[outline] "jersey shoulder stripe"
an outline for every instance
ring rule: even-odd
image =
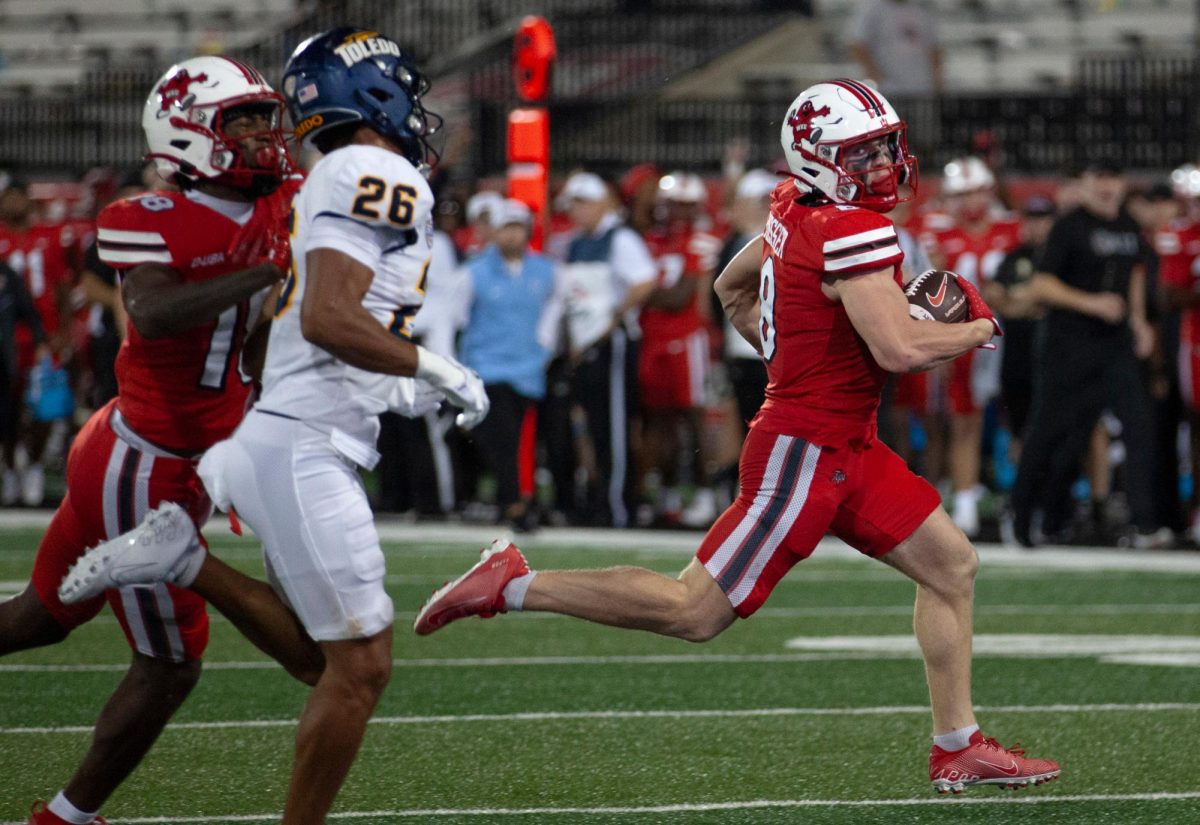
[[[836,253],[840,253],[853,248],[882,241],[895,240],[896,234],[894,226],[890,225],[824,241],[823,250],[827,256]]]
[[[879,213],[857,207],[835,204],[826,204],[813,209],[812,217],[816,238],[821,245],[820,252],[821,265],[824,272],[842,275],[876,270],[900,263],[904,259],[896,228],[890,219]]]
[[[837,258],[825,257],[825,271],[842,273],[857,269],[861,269],[871,265],[875,268],[881,268],[885,265],[899,263],[903,257],[903,252],[894,240],[877,247],[873,247],[869,245],[848,251],[849,253]]]
[[[141,231],[114,229],[100,226],[97,231],[97,240],[113,244],[126,244],[144,246],[165,246],[166,242],[161,233],[152,231]]]

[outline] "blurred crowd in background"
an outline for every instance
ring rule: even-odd
[[[779,174],[747,167],[736,143],[726,153],[723,176],[706,176],[644,164],[606,178],[580,169],[553,181],[553,213],[545,227],[535,227],[527,206],[502,196],[502,179],[467,182],[439,173],[435,239],[426,299],[412,330],[424,346],[454,355],[481,373],[493,405],[487,421],[472,433],[458,432],[448,411],[416,420],[386,416],[380,446],[385,459],[369,480],[379,511],[503,523],[522,531],[543,525],[708,526],[735,494],[737,458],[743,436],[763,397],[767,375],[758,353],[725,323],[711,284],[726,262],[762,229]],[[918,197],[892,215],[904,231],[906,280],[929,267],[950,269],[977,281],[1006,323],[999,351],[980,351],[931,372],[896,377],[880,410],[880,435],[939,487],[956,522],[970,536],[1035,546],[1044,543],[1122,544],[1140,549],[1200,544],[1195,485],[1200,328],[1192,319],[1200,275],[1200,171],[1184,166],[1166,180],[1128,179],[1116,162],[1101,160],[1054,178],[1007,180],[989,161],[986,135],[975,154],[923,172]],[[36,184],[11,173],[0,176],[0,417],[4,505],[42,506],[58,496],[66,451],[77,424],[116,393],[113,362],[126,325],[114,276],[95,256],[93,217],[111,199],[164,185],[147,169],[121,175],[99,169],[75,184]]]

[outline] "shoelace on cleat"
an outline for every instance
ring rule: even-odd
[[[1010,747],[1001,746],[996,739],[989,737],[985,737],[982,744],[989,748],[1007,753],[1020,758],[1024,758],[1026,752],[1019,742]]]

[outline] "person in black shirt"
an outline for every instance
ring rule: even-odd
[[[1127,184],[1118,164],[1104,159],[1087,165],[1081,178],[1081,205],[1055,222],[1031,283],[1033,297],[1047,308],[1039,342],[1037,375],[1029,426],[1011,498],[1014,534],[1019,544],[1034,547],[1032,521],[1035,508],[1043,509],[1043,532],[1050,536],[1069,528],[1073,510],[1070,488],[1077,475],[1096,420],[1107,406],[1120,420],[1126,445],[1127,492],[1137,545],[1155,535],[1158,527],[1152,493],[1153,451],[1150,400],[1138,362],[1152,353],[1155,334],[1146,319],[1145,292],[1146,264],[1151,253],[1136,222],[1120,208]]]
[[[1019,443],[1025,431],[1033,396],[1036,331],[1044,310],[1032,297],[1032,282],[1037,262],[1055,219],[1055,206],[1051,200],[1043,196],[1032,196],[1022,207],[1021,244],[1005,256],[991,280],[984,284],[985,299],[1002,317],[1005,331],[1001,372],[1001,406],[1015,444]]]

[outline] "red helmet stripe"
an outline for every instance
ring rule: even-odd
[[[225,56],[221,57],[238,68],[249,82],[256,84],[263,84],[265,81],[261,74],[247,65],[231,57]]]
[[[829,82],[852,93],[866,109],[873,109],[876,116],[882,116],[884,112],[878,99],[870,89],[864,85],[850,79],[837,79]]]

